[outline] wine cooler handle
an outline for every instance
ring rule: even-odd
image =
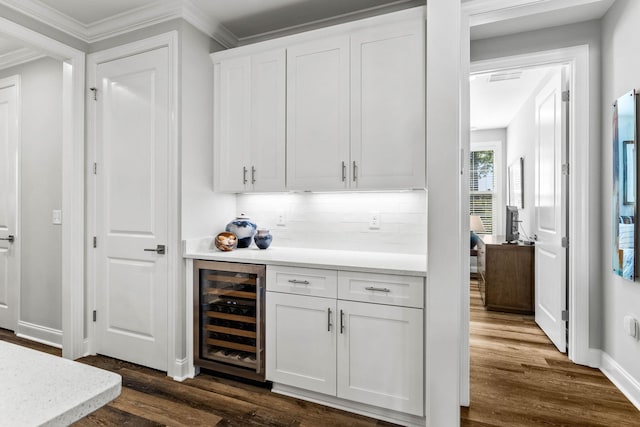
[[[342,310],[340,310],[340,333],[343,334],[344,332],[344,311]]]
[[[327,329],[330,333],[332,325],[331,320],[331,308],[328,308],[328,314]]]

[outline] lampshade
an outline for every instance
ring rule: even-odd
[[[485,229],[481,220],[480,216],[472,215],[470,215],[470,230],[479,233],[485,233]]]

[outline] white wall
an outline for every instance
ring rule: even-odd
[[[36,336],[36,338],[53,340],[55,344],[61,344],[61,263],[62,227],[51,223],[52,210],[61,209],[62,201],[62,62],[48,57],[32,62],[0,71],[0,78],[18,74],[21,78],[21,111],[22,115],[20,172],[21,190],[20,204],[21,214],[18,236],[21,241],[21,279],[19,332],[33,336],[39,332],[25,327],[23,322],[54,330],[52,334]]]
[[[274,238],[272,246],[367,251],[426,254],[426,193],[421,190],[402,192],[322,193],[245,194],[237,196],[237,213],[245,213],[255,221],[260,228],[269,228]],[[369,217],[374,211],[380,214],[380,229],[375,230],[369,229]],[[278,217],[281,213],[285,215],[286,226],[278,226]]]
[[[472,41],[471,46],[471,60],[476,61],[582,45],[589,45],[590,115],[589,141],[588,145],[590,162],[589,166],[590,178],[588,185],[590,194],[601,194],[602,178],[609,175],[601,175],[601,156],[600,147],[601,129],[600,72],[601,59],[600,52],[601,21],[595,20],[586,22],[505,36]],[[609,245],[608,240],[601,240],[601,207],[603,200],[598,197],[590,197],[589,222],[590,238],[589,259],[583,263],[589,270],[590,331],[589,344],[591,348],[600,348],[602,332],[601,297],[602,272],[610,269],[601,270],[603,249]],[[572,165],[573,170],[583,166]]]
[[[181,27],[180,53],[181,57],[181,86],[180,90],[181,108],[180,132],[182,155],[182,239],[198,238],[214,234],[235,216],[235,195],[213,193],[213,65],[208,53],[222,49],[216,43],[189,24],[183,21]]]
[[[600,262],[603,273],[603,285],[601,299],[603,306],[603,350],[627,373],[638,383],[640,379],[640,341],[625,335],[623,328],[623,316],[631,315],[640,320],[640,283],[624,280],[612,272],[612,214],[611,210],[612,190],[612,103],[620,96],[631,89],[640,89],[640,39],[638,35],[638,22],[640,18],[640,3],[636,0],[618,0],[604,18],[602,31],[603,71],[602,101],[599,105],[602,113],[601,160],[603,185],[601,195],[601,229],[603,246]],[[640,389],[636,389],[636,397],[640,396]]]

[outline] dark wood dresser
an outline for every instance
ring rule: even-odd
[[[482,236],[483,242],[478,245],[477,250],[478,278],[481,296],[485,305],[489,310],[529,314],[533,314],[535,305],[534,292],[535,285],[534,274],[534,245],[514,244],[501,244],[505,241],[503,236]]]

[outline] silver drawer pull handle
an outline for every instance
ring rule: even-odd
[[[301,281],[296,279],[292,279],[287,281],[294,284],[300,284],[309,285],[310,283],[309,281],[305,280]]]
[[[378,291],[387,293],[391,292],[391,290],[387,288],[380,288],[369,286],[371,287],[367,287],[364,289],[371,291]]]

